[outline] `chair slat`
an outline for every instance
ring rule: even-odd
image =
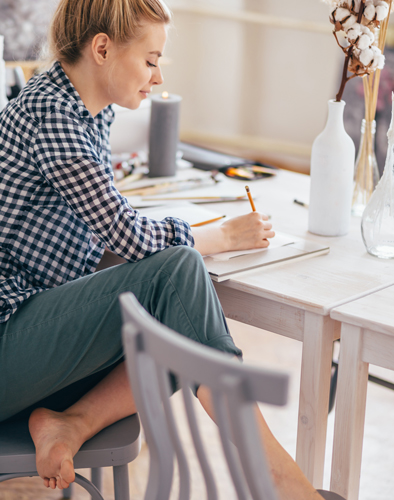
[[[248,392],[243,381],[238,378],[232,377],[225,377],[224,384],[226,393],[228,400],[230,420],[235,443],[238,450],[243,470],[251,492],[253,500],[279,500],[274,488],[268,465],[263,448],[261,438],[256,421],[256,405],[248,400],[245,396]]]
[[[130,361],[127,365],[129,376],[136,405],[142,421],[150,454],[150,465],[147,489],[144,500],[167,500],[170,495],[172,483],[174,466],[174,451],[168,435],[168,430],[160,396],[156,366],[152,358],[145,352],[143,339],[138,330],[129,323],[122,328],[126,348],[129,353]]]
[[[213,474],[212,474],[201,437],[196,417],[193,406],[192,395],[191,391],[192,383],[182,376],[179,376],[186,413],[193,441],[198,459],[201,467],[206,487],[208,500],[218,500],[218,495],[217,490]]]
[[[190,497],[190,471],[185,453],[180,440],[176,423],[169,398],[171,393],[169,383],[168,373],[162,368],[158,366],[157,370],[159,381],[160,392],[163,404],[164,411],[166,416],[169,433],[175,452],[178,464],[179,472],[179,500],[188,500]]]
[[[232,437],[228,416],[228,410],[226,406],[225,398],[223,393],[218,391],[212,391],[211,393],[215,416],[215,420],[218,426],[219,432],[224,453],[236,492],[239,500],[246,500],[250,498],[242,472],[242,468],[238,457],[236,448],[231,441]]]

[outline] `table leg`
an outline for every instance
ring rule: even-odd
[[[334,439],[331,478],[331,490],[343,496],[349,500],[354,500],[358,499],[364,428],[368,373],[369,364],[362,361],[362,355],[363,333],[361,328],[343,323],[342,327],[339,363],[337,398],[334,429]]]
[[[315,488],[322,488],[323,482],[324,463],[331,374],[332,352],[333,341],[339,337],[339,331],[340,323],[333,320],[328,316],[322,316],[309,312],[305,312],[302,364],[297,441],[296,460],[301,469]]]

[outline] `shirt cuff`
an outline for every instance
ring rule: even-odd
[[[171,219],[174,229],[174,237],[172,241],[172,246],[181,246],[179,245],[194,247],[195,243],[192,234],[190,225],[186,222],[180,219],[172,218]]]

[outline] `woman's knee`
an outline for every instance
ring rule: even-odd
[[[207,273],[203,259],[200,253],[192,247],[184,246],[171,247],[171,256],[163,267],[167,272],[176,273],[182,273],[185,278],[194,276],[198,273],[202,273],[207,276]]]

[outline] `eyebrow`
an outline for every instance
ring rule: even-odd
[[[158,56],[158,57],[162,57],[162,53],[159,51],[152,51],[148,53],[150,54],[154,54]]]

